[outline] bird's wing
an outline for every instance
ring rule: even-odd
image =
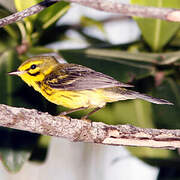
[[[111,77],[99,72],[97,72],[89,68],[80,65],[70,64],[63,64],[64,67],[62,69],[62,65],[60,66],[46,77],[44,81],[44,83],[55,89],[70,90],[86,90],[102,88],[108,88],[116,86],[123,87],[132,87],[132,85],[122,83],[116,80]]]

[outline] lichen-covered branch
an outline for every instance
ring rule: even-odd
[[[104,124],[105,123],[95,122],[91,123],[86,121],[75,119],[70,119],[66,117],[56,116],[51,116],[50,114],[28,109],[12,107],[5,105],[0,105],[0,126],[22,130],[45,135],[66,138],[71,141],[79,141],[84,142],[104,144],[108,145],[125,146],[140,146],[162,148],[171,149],[180,148],[180,130],[151,129],[147,129],[135,127],[130,125],[116,125],[116,126]]]
[[[71,2],[80,4],[89,7],[99,10],[109,12],[115,13],[119,13],[128,16],[136,16],[148,18],[155,18],[170,21],[176,22],[180,22],[180,11],[179,9],[167,8],[163,8],[149,7],[134,5],[128,4],[124,4],[119,1],[115,0],[66,0],[67,2]],[[28,16],[30,16],[39,12],[55,3],[56,3],[62,0],[44,0],[38,4],[31,7],[20,12],[18,12],[4,18],[0,19],[0,27],[19,21]]]

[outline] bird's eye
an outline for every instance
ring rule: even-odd
[[[31,69],[35,69],[37,67],[34,63],[32,66],[31,64]]]

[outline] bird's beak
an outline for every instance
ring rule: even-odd
[[[18,76],[25,73],[27,71],[16,71],[12,72],[7,73],[10,75],[14,75]]]

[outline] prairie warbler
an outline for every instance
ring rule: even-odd
[[[153,97],[130,90],[126,89],[126,87],[133,87],[130,85],[119,82],[111,77],[99,72],[97,72],[87,67],[75,64],[61,64],[52,56],[37,56],[29,59],[20,65],[17,71],[9,73],[11,75],[17,75],[21,77],[28,85],[33,87],[37,91],[41,93],[45,98],[51,102],[65,107],[70,108],[70,110],[62,113],[59,115],[65,115],[83,109],[93,108],[95,109],[82,118],[86,119],[90,115],[105,106],[109,102],[113,102],[121,100],[134,99],[141,99],[157,104],[167,104],[172,105],[172,103],[162,99],[153,98]]]

